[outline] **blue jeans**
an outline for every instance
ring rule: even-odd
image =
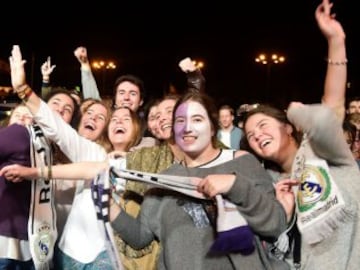
[[[106,251],[104,251],[98,255],[94,261],[90,263],[84,264],[75,260],[61,251],[57,246],[55,249],[55,258],[54,263],[55,269],[68,270],[113,270],[113,268],[110,257]]]
[[[0,258],[0,270],[35,270],[34,264],[33,264],[32,260],[26,261],[19,261],[17,260]]]

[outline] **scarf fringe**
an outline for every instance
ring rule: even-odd
[[[354,214],[350,211],[344,207],[333,209],[330,215],[328,215],[326,219],[321,222],[314,222],[311,226],[307,226],[300,230],[302,235],[303,240],[310,245],[316,244],[324,240],[332,235],[339,227],[342,223],[346,223],[353,218]]]

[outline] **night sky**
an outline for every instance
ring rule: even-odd
[[[113,82],[117,76],[127,73],[134,73],[144,80],[148,97],[160,97],[171,83],[180,90],[185,87],[185,77],[178,67],[178,62],[187,56],[204,62],[206,67],[202,70],[206,79],[207,92],[215,98],[219,104],[229,103],[235,108],[241,103],[269,102],[284,106],[293,99],[307,103],[320,101],[326,65],[327,46],[326,41],[318,29],[314,16],[315,8],[320,1],[309,0],[295,1],[252,1],[230,1],[196,1],[168,1],[164,3],[149,1],[118,2],[110,4],[105,1],[97,2],[95,6],[85,1],[83,8],[53,2],[44,9],[22,7],[16,17],[21,19],[22,23],[13,23],[14,18],[8,13],[1,31],[0,58],[7,61],[12,44],[19,44],[26,60],[27,77],[35,89],[40,87],[40,67],[48,55],[57,66],[51,78],[53,84],[65,86],[70,88],[80,84],[80,66],[72,52],[80,45],[87,47],[90,60],[109,59],[116,61],[117,69],[106,73],[104,96],[110,94]],[[360,64],[359,43],[356,39],[360,36],[359,22],[355,22],[355,1],[334,0],[336,16],[342,24],[347,35],[349,78],[351,86],[347,94],[354,95],[360,90],[359,77],[355,69]],[[261,52],[278,53],[286,56],[286,62],[278,66],[272,66],[269,78],[265,66],[255,63],[254,58]],[[103,84],[101,73],[94,71],[100,88]]]

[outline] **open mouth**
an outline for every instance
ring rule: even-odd
[[[95,126],[91,124],[86,124],[85,127],[85,129],[90,129],[88,130],[94,131],[95,130]]]
[[[116,128],[114,130],[115,135],[116,134],[124,134],[126,131],[124,128],[120,127]]]

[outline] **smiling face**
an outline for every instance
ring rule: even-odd
[[[78,133],[82,136],[92,141],[96,141],[102,134],[106,126],[107,122],[108,109],[103,105],[99,103],[94,103],[93,105],[89,106],[82,116],[79,124]]]
[[[349,104],[348,108],[348,112],[349,114],[354,113],[360,113],[360,101],[358,100],[353,100],[355,101],[351,101]]]
[[[50,109],[60,114],[60,115],[66,123],[70,123],[74,113],[75,109],[75,105],[73,100],[69,95],[62,93],[58,93],[60,94],[56,94],[49,99],[47,103]]]
[[[219,110],[219,121],[221,128],[226,129],[228,129],[232,127],[234,119],[234,117],[229,109],[225,108]]]
[[[132,118],[130,114],[129,108],[119,108],[114,111],[110,120],[108,127],[108,135],[109,139],[115,150],[123,151],[127,151],[128,146],[133,141],[136,136],[135,132],[136,132]]]
[[[174,99],[166,99],[162,101],[161,101],[157,107],[156,119],[157,125],[157,138],[164,140],[168,140],[171,136],[172,124],[172,116],[175,104],[176,104],[176,100]]]
[[[288,153],[287,149],[292,139],[291,132],[292,134],[292,127],[288,124],[283,123],[274,118],[262,113],[256,113],[248,118],[244,126],[245,133],[250,147],[251,147],[256,154],[265,159],[274,161],[281,164],[284,159],[281,155]]]
[[[33,121],[33,117],[31,113],[27,107],[23,105],[18,105],[13,111],[9,120],[9,124],[8,125],[14,124],[15,123],[21,125],[30,125]]]
[[[200,103],[190,100],[178,106],[175,113],[174,126],[174,135],[176,144],[188,155],[193,157],[198,156],[206,152],[207,149],[212,149],[212,137],[214,133],[208,114],[204,107]]]
[[[147,119],[147,125],[148,129],[153,136],[157,138],[158,136],[158,127],[156,118],[157,110],[157,105],[153,105],[149,110],[148,116]]]
[[[121,107],[128,107],[132,110],[136,112],[143,102],[140,91],[139,87],[135,84],[128,81],[123,81],[117,86],[116,91],[115,102],[116,106]]]

